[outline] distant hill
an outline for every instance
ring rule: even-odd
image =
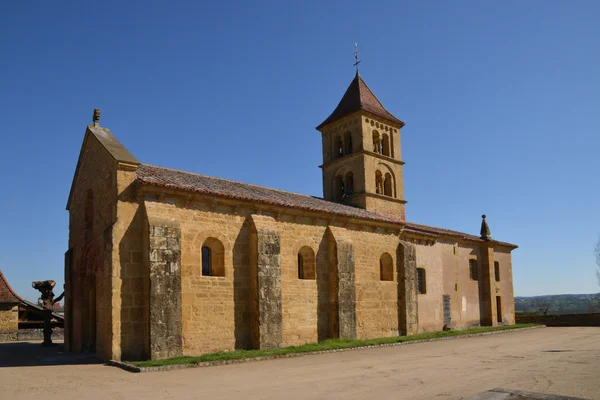
[[[564,314],[600,313],[600,293],[594,294],[572,294],[550,295],[527,297],[515,297],[515,311],[518,313],[543,314],[551,315]]]

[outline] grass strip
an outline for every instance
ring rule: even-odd
[[[200,356],[188,356],[176,357],[165,359],[144,361],[128,362],[130,364],[139,367],[151,367],[184,364],[196,364],[204,362],[252,358],[270,356],[277,356],[295,353],[303,353],[381,345],[448,337],[469,335],[473,334],[526,328],[530,327],[539,326],[539,324],[518,324],[514,325],[494,327],[476,327],[465,330],[456,330],[425,333],[409,336],[403,336],[368,339],[331,339],[316,343],[310,343],[299,346],[291,346],[282,348],[266,350],[238,350],[227,352],[208,353]]]

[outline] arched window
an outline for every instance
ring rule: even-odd
[[[351,196],[352,196],[354,192],[353,173],[351,172],[347,172],[345,176],[345,193],[346,197]]]
[[[390,142],[389,137],[387,134],[383,134],[382,145],[382,154],[386,156],[390,156]]]
[[[379,194],[383,194],[383,180],[382,175],[380,171],[376,171],[375,184],[376,182],[376,193]]]
[[[224,259],[224,248],[222,243],[218,239],[212,238],[208,238],[203,244],[201,251],[202,273],[203,276],[225,276]]]
[[[84,217],[84,232],[85,240],[90,240],[93,230],[94,207],[93,200],[93,192],[91,189],[87,191],[85,202]]]
[[[384,253],[380,258],[380,281],[393,281],[393,260],[390,254]]]
[[[346,132],[344,142],[345,140],[345,154],[350,154],[353,152],[353,148],[351,132]]]
[[[335,188],[334,186],[335,194],[335,199],[338,201],[342,200],[344,196],[345,192],[345,187],[342,175],[338,175],[335,179]]]
[[[384,194],[387,196],[393,196],[392,181],[391,175],[390,173],[386,173],[384,183]]]
[[[417,285],[418,293],[421,294],[426,294],[426,272],[424,268],[417,268]]]
[[[342,157],[344,153],[343,152],[343,143],[340,137],[338,136],[337,135],[334,139],[334,157],[337,158]]]
[[[312,280],[316,279],[316,261],[315,254],[311,247],[307,246],[303,246],[299,251],[298,256],[298,279]]]
[[[202,260],[202,275],[205,276],[209,276],[211,275],[212,267],[212,257],[211,250],[208,246],[203,246],[202,248],[202,252],[201,256]]]
[[[381,141],[379,133],[377,131],[373,131],[373,151],[376,153],[381,153]]]

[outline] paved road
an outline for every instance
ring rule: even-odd
[[[30,351],[39,351],[37,345],[21,345],[18,357],[14,357],[14,345],[0,344],[0,396],[1,400],[14,399],[288,399],[459,399],[493,388],[500,387],[600,399],[600,328],[545,328],[536,330],[386,348],[381,348],[223,366],[172,371],[135,374],[99,364],[90,364],[88,358],[43,354],[34,362],[49,364],[44,366],[25,366],[31,363]]]

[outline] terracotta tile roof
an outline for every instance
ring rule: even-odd
[[[4,276],[0,269],[0,303],[19,303],[23,301],[21,297],[16,294]]]
[[[324,126],[357,111],[362,110],[369,112],[390,121],[404,126],[406,124],[389,113],[369,88],[358,72],[350,84],[338,105],[331,115],[316,128],[319,129]]]
[[[425,225],[410,222],[406,222],[404,230],[409,232],[420,233],[432,234],[442,236],[447,236],[459,238],[465,240],[479,242],[484,242],[484,240],[477,236],[457,231]],[[513,248],[519,247],[510,243],[493,240],[492,239],[492,243],[494,243]]]
[[[244,183],[182,171],[145,164],[141,164],[137,170],[138,181],[146,184],[212,195],[227,197],[233,199],[244,200],[306,210],[322,212],[348,217],[391,223],[403,223],[400,219],[395,219],[362,209],[327,201],[323,199],[302,194],[295,193]]]
[[[358,208],[332,202],[316,197],[244,183],[193,173],[146,164],[141,164],[137,170],[137,180],[148,185],[165,187],[173,189],[225,197],[235,199],[326,213],[346,217],[397,224],[405,224],[404,231],[433,236],[450,236],[472,241],[483,242],[479,237],[456,231],[407,222]],[[502,242],[494,242],[501,244],[516,247],[514,245]]]

